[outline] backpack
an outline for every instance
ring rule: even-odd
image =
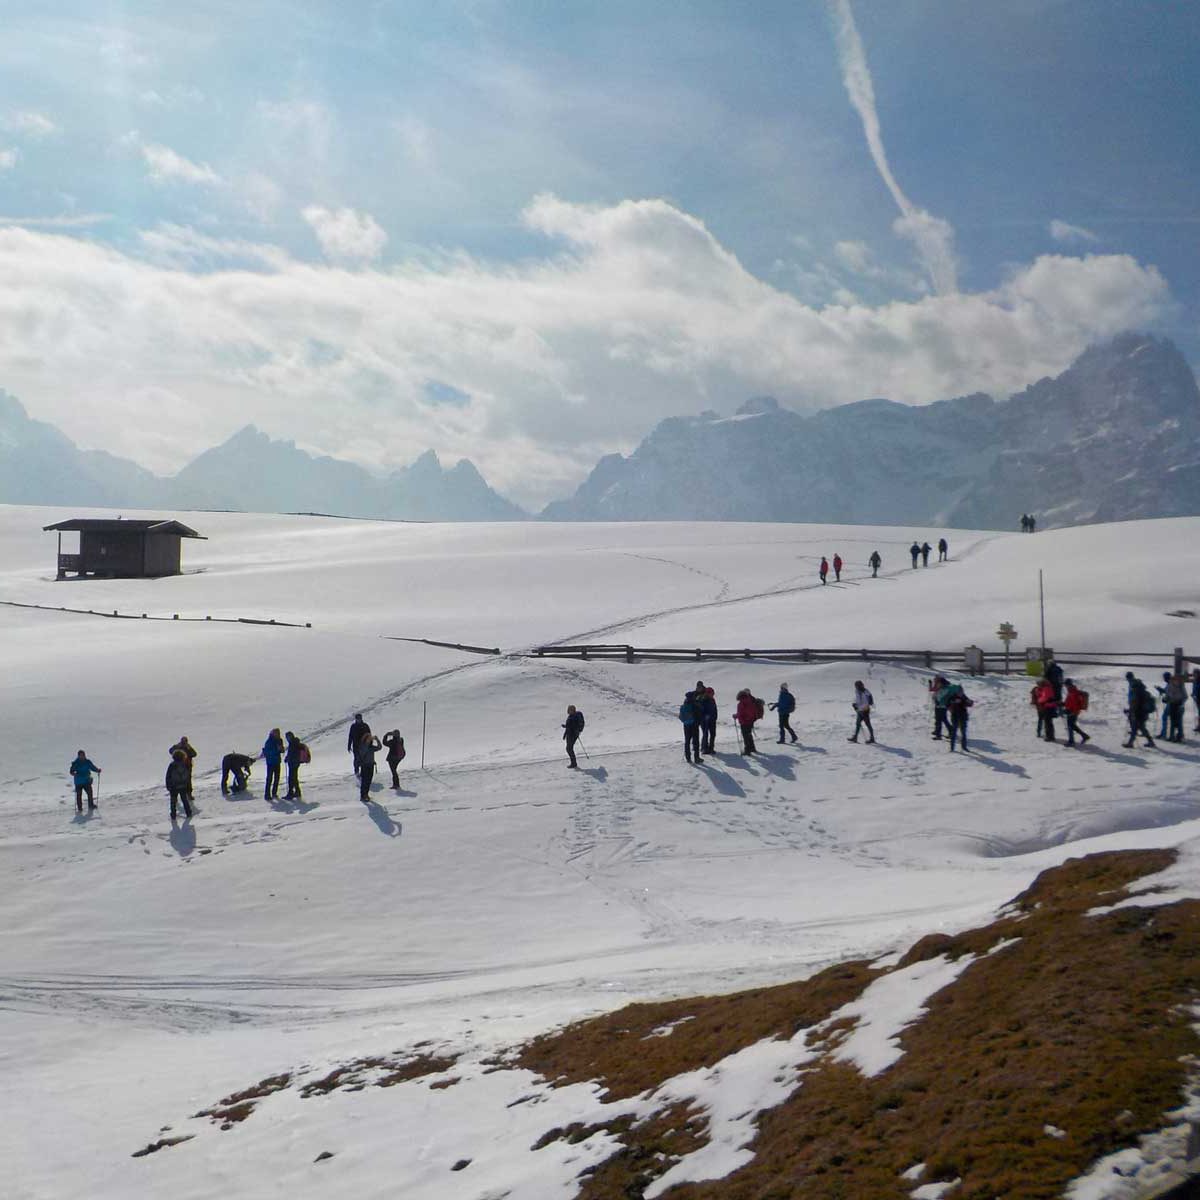
[[[1086,711],[1089,706],[1089,693],[1086,691],[1078,690],[1078,694],[1080,698],[1079,706],[1081,711]]]
[[[311,753],[309,748],[306,743],[301,743],[298,752],[298,762],[301,764],[307,764],[311,763]]]
[[[585,719],[582,711],[577,710],[576,714],[577,720],[577,731],[581,734],[585,726]]]
[[[762,720],[765,716],[765,703],[763,699],[751,696],[753,702],[756,720]]]

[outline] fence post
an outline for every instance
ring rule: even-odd
[[[588,660],[589,657],[587,648],[583,647],[581,650],[581,660]]]
[[[634,660],[634,653],[633,648],[630,644],[625,647],[625,659],[627,663],[632,663]]]
[[[927,650],[925,652],[925,665],[927,669],[932,669],[933,663],[933,657],[932,652]]]
[[[1182,647],[1174,647],[1174,674],[1181,677],[1184,673],[1184,652]]]

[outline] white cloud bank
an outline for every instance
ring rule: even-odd
[[[1064,368],[1090,341],[1154,322],[1171,301],[1161,274],[1125,255],[1043,256],[986,293],[937,295],[883,304],[813,307],[751,275],[698,219],[659,199],[594,208],[541,195],[524,212],[526,225],[551,240],[546,257],[520,264],[491,264],[461,254],[380,267],[363,264],[383,244],[362,213],[352,222],[355,269],[298,261],[279,249],[170,227],[150,233],[136,255],[61,231],[0,227],[0,384],[83,444],[131,455],[160,470],[172,470],[248,421],[314,449],[383,464],[409,462],[430,445],[446,456],[469,455],[498,488],[532,505],[565,493],[604,451],[629,448],[661,417],[731,406],[766,391],[797,407],[824,407],[877,394],[917,404],[981,388],[1001,395]],[[464,405],[437,405],[426,393],[431,378],[470,397]]]

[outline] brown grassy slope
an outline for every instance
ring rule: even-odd
[[[1087,909],[1113,903],[1130,883],[1173,862],[1173,851],[1132,851],[1089,856],[1043,873],[999,922],[955,937],[933,936],[916,944],[900,965],[939,955],[982,954],[1007,938],[1017,942],[973,963],[928,1004],[928,1014],[902,1034],[903,1058],[881,1075],[867,1080],[851,1066],[823,1059],[807,1072],[790,1100],[762,1116],[751,1163],[723,1180],[676,1187],[671,1200],[906,1199],[914,1185],[898,1176],[917,1161],[927,1163],[924,1181],[962,1179],[953,1200],[1049,1200],[1100,1156],[1136,1142],[1137,1134],[1162,1127],[1162,1112],[1178,1105],[1187,1067],[1180,1057],[1200,1051],[1200,1043],[1183,1008],[1200,994],[1200,903],[1190,901],[1087,918]],[[787,1036],[820,1020],[860,991],[873,975],[863,963],[829,970],[801,983],[725,997],[634,1006],[531,1042],[519,1061],[557,1081],[598,1079],[614,1097],[635,1094],[769,1035]],[[580,1193],[584,1200],[631,1200],[679,1154],[658,1121],[623,1131],[625,1149],[591,1174]],[[647,1037],[653,1028],[691,1016],[666,1038]],[[1045,1133],[1047,1124],[1067,1131],[1061,1140]],[[685,1142],[697,1137],[693,1120]]]

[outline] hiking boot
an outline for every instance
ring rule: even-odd
[[[847,741],[857,743],[859,739],[855,736],[847,737]]]
[[[866,744],[875,744],[875,739],[876,738],[873,737],[869,738]]]

